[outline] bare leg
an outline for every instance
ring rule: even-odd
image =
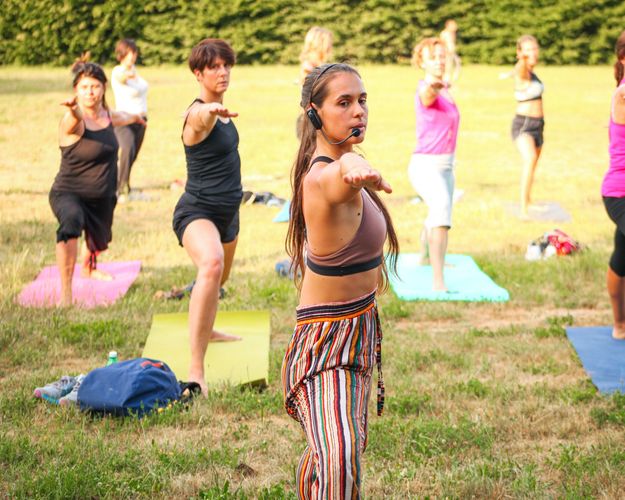
[[[203,394],[207,395],[208,390],[204,373],[204,359],[209,340],[240,340],[240,338],[216,332],[213,329],[218,303],[219,289],[224,269],[224,249],[221,243],[218,230],[213,223],[205,219],[200,219],[192,222],[187,226],[183,236],[183,245],[198,270],[189,305],[189,321],[191,362],[189,372],[189,380],[200,384]]]
[[[430,263],[431,262],[433,274],[433,289],[439,291],[447,291],[447,290],[444,280],[443,270],[448,240],[448,227],[435,227],[430,230],[429,235]]]
[[[228,279],[231,270],[234,257],[238,240],[238,237],[233,240],[233,241],[223,244],[224,258],[224,267],[220,284],[222,287]]]
[[[520,212],[521,217],[527,218],[528,213],[528,208],[531,202],[531,192],[533,184],[536,167],[542,149],[536,147],[533,137],[528,134],[522,134],[517,138],[516,143],[522,158],[523,166],[523,170],[521,180],[521,189]]]
[[[77,238],[73,238],[65,242],[61,241],[56,244],[56,254],[57,266],[59,270],[61,282],[61,300],[59,305],[63,307],[72,305],[72,281],[74,268],[77,257],[77,249],[78,247]]]
[[[430,265],[429,242],[429,236],[427,227],[424,225],[421,232],[420,236],[421,248],[420,265]]]
[[[84,278],[88,278],[103,281],[113,281],[113,276],[105,271],[99,270],[95,268],[91,270],[90,264],[92,254],[96,257],[102,253],[100,252],[92,252],[88,249],[86,241],[84,241],[83,244],[81,259],[82,263],[81,270],[81,276]]]
[[[610,268],[608,268],[607,277],[607,287],[610,298],[613,314],[614,324],[612,336],[617,339],[621,339],[625,340],[625,278],[619,276]]]

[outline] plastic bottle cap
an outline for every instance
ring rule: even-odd
[[[109,353],[109,357],[117,357],[117,352],[115,351],[110,351]]]

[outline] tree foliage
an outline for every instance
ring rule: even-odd
[[[4,64],[69,64],[84,51],[90,50],[93,60],[103,63],[112,61],[114,44],[121,37],[135,38],[140,46],[145,64],[180,63],[185,61],[192,46],[205,37],[217,37],[227,39],[236,50],[239,63],[247,64],[296,63],[303,38],[310,25],[322,25],[335,32],[335,59],[356,62],[394,63],[408,60],[414,43],[422,37],[436,35],[448,18],[455,18],[459,25],[459,52],[466,62],[501,64],[515,62],[515,39],[523,33],[535,34],[542,48],[541,57],[544,62],[558,64],[597,64],[611,61],[614,42],[624,28],[625,4],[622,0],[536,0],[530,4],[519,0],[370,0],[316,1],[290,0],[197,0],[190,2],[183,0],[3,0],[0,12],[0,60]]]

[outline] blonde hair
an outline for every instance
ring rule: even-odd
[[[429,53],[432,54],[435,46],[440,45],[446,50],[446,44],[441,38],[431,37],[422,40],[414,47],[411,60],[412,65],[419,68],[422,65],[423,59],[422,53],[425,48],[429,48]]]
[[[305,37],[304,44],[300,56],[301,63],[310,63],[316,67],[326,62],[331,58],[333,41],[333,35],[330,30],[317,26],[313,26],[308,31]]]
[[[516,46],[517,51],[521,50],[522,46],[523,43],[529,41],[534,42],[537,46],[539,45],[537,40],[534,36],[527,34],[523,35],[517,39]]]

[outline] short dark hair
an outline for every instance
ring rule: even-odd
[[[120,62],[124,59],[129,52],[138,53],[138,47],[133,39],[126,38],[118,41],[116,45],[115,50],[116,59]]]
[[[231,66],[235,64],[236,58],[235,53],[231,46],[224,40],[211,38],[206,38],[193,47],[188,60],[189,67],[191,71],[197,70],[202,71],[204,68],[212,66],[216,58],[221,58],[227,64]]]
[[[88,62],[89,52],[86,52],[73,63],[71,70],[73,75],[72,86],[75,88],[82,78],[88,77],[93,78],[101,82],[106,92],[107,78],[105,73],[100,65],[92,62]],[[102,99],[104,108],[108,110],[105,98],[105,92]]]

